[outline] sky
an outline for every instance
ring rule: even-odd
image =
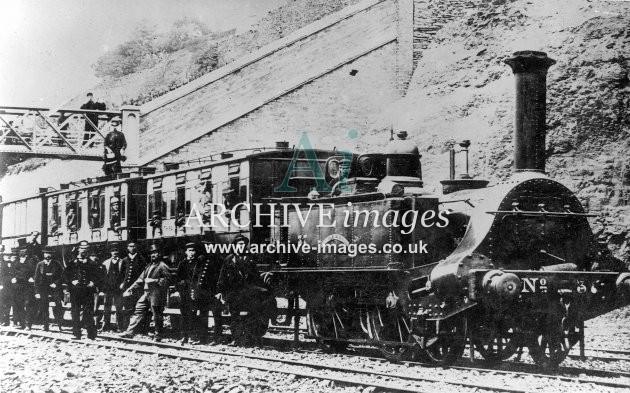
[[[84,0],[11,0],[0,2],[0,14],[2,18],[2,32],[0,36],[0,106],[26,106],[57,107],[74,95],[83,93],[98,82],[91,67],[98,58],[129,38],[136,27],[143,22],[167,31],[173,22],[186,16],[198,18],[212,30],[219,31],[235,28],[240,31],[246,30],[270,10],[284,4],[287,0],[109,0],[102,1]]]

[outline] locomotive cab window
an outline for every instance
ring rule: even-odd
[[[115,229],[121,226],[122,221],[124,218],[124,206],[122,203],[122,199],[119,193],[115,193],[114,196],[110,197],[110,201],[109,202],[110,206],[109,213],[110,224],[110,228]]]
[[[387,155],[387,176],[400,176],[421,177],[420,170],[420,163],[419,159],[415,156],[410,154],[397,154],[393,155]]]

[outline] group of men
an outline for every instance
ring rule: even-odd
[[[152,314],[155,329],[154,340],[160,341],[164,333],[163,319],[169,287],[173,287],[179,295],[181,319],[180,329],[183,343],[193,339],[205,344],[210,341],[208,312],[212,311],[214,322],[214,342],[224,342],[222,313],[223,305],[229,303],[233,314],[241,308],[236,293],[243,290],[250,282],[260,279],[254,262],[248,254],[236,252],[222,260],[211,255],[201,255],[198,244],[186,243],[184,255],[171,270],[157,245],[150,245],[148,262],[139,252],[135,242],[128,243],[125,256],[121,257],[118,248],[111,248],[109,258],[100,261],[95,248],[83,240],[79,245],[74,259],[64,264],[53,258],[53,250],[45,248],[40,262],[26,247],[3,253],[0,263],[0,324],[9,327],[11,310],[13,308],[13,324],[19,329],[31,329],[32,325],[41,322],[45,331],[49,331],[49,303],[54,302],[53,315],[58,328],[62,331],[63,315],[62,303],[71,303],[72,329],[75,338],[80,339],[84,327],[90,340],[96,338],[98,330],[120,331],[122,337],[131,337],[146,330]],[[233,242],[244,250],[248,243],[248,238],[238,235]],[[112,321],[112,305],[115,309],[115,325]],[[102,304],[104,313],[98,312]]]

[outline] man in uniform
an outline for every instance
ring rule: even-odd
[[[132,241],[128,243],[127,250],[127,255],[122,259],[123,275],[123,280],[119,287],[122,293],[129,288],[130,288],[140,275],[146,266],[146,259],[140,254],[138,252],[136,243]],[[128,327],[131,315],[134,311],[136,303],[139,298],[140,297],[132,293],[129,297],[123,297],[122,305],[124,311],[121,318],[123,318],[122,323],[118,323],[119,330],[124,330]]]
[[[14,325],[19,325],[19,329],[29,328],[30,331],[35,315],[33,311],[34,301],[34,275],[36,263],[28,253],[26,248],[22,248],[18,250],[19,257],[12,267],[12,272],[11,276],[14,319]]]
[[[74,339],[81,339],[81,327],[86,326],[87,334],[89,339],[95,339],[97,334],[94,318],[94,296],[98,286],[102,283],[101,271],[97,265],[89,261],[88,257],[89,251],[83,248],[79,248],[78,254],[77,258],[68,265],[64,275],[66,287],[70,295]]]
[[[143,271],[138,278],[122,295],[126,297],[130,296],[142,287],[144,291],[137,303],[134,314],[127,329],[120,337],[129,338],[134,336],[145,320],[149,309],[153,314],[155,329],[154,341],[160,342],[163,332],[163,314],[168,287],[172,282],[172,276],[167,265],[162,260],[159,248],[155,245],[151,245],[150,250],[150,263]]]
[[[10,313],[13,301],[12,296],[12,285],[11,281],[12,277],[12,270],[17,260],[17,255],[12,249],[7,252],[3,252],[2,256],[2,260],[0,260],[0,323],[4,326],[10,326]]]
[[[186,257],[179,262],[176,275],[176,281],[181,300],[180,309],[182,317],[181,321],[182,343],[188,342],[190,331],[197,331],[200,343],[208,343],[208,312],[212,308],[215,325],[215,336],[220,337],[222,324],[220,307],[215,307],[214,291],[218,277],[219,271],[216,264],[211,264],[208,259],[197,255],[197,248],[195,243],[187,243],[185,251]],[[199,317],[195,318],[198,310]]]
[[[34,275],[35,293],[35,297],[39,313],[43,320],[43,327],[45,331],[49,331],[49,297],[54,301],[55,305],[53,311],[55,321],[60,331],[62,330],[63,312],[61,304],[62,298],[62,290],[63,268],[59,262],[52,259],[52,250],[46,247],[43,251],[44,259],[37,264]]]
[[[232,318],[232,322],[231,326],[239,326],[247,322],[240,315],[241,310],[246,310],[251,296],[251,292],[255,285],[259,284],[260,278],[255,263],[247,251],[249,239],[242,235],[237,235],[233,242],[235,252],[226,257],[222,266],[217,284],[217,293],[216,298],[222,302],[228,304]],[[233,334],[233,339],[237,342],[244,342],[248,341],[248,337],[239,337],[239,333]],[[230,328],[233,332],[237,329]]]
[[[99,113],[89,113],[85,115],[90,121],[86,120],[84,129],[85,131],[83,141],[83,145],[87,145],[86,144],[96,132],[96,130],[98,127],[99,117]],[[93,99],[93,95],[90,91],[87,95],[88,101],[81,106],[80,109],[87,110],[103,110],[103,111],[107,109],[105,103],[95,102]],[[86,146],[82,147],[92,147],[93,142]]]
[[[108,133],[105,137],[104,144],[104,162],[103,169],[106,176],[111,176],[121,172],[121,161],[126,161],[125,151],[127,144],[124,134],[118,130],[119,121],[113,119],[112,121],[113,130]]]
[[[110,330],[119,331],[123,331],[123,308],[122,304],[123,300],[121,286],[124,279],[123,261],[119,258],[119,250],[115,247],[110,250],[110,258],[103,262],[103,267],[105,276],[101,290],[104,294],[104,320],[102,330],[105,331]],[[116,310],[116,320],[117,328],[111,324],[111,314],[112,304]]]

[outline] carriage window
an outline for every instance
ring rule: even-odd
[[[75,232],[79,230],[81,226],[81,214],[78,201],[75,199],[67,201],[66,206],[66,225],[67,229],[71,232]]]
[[[51,218],[49,224],[49,232],[52,236],[53,235],[58,232],[59,228],[59,225],[61,221],[60,211],[59,207],[58,202],[53,202],[52,206],[51,207]]]
[[[113,197],[110,197],[110,215],[109,213],[110,221],[110,228],[115,228],[120,226],[122,217],[121,214],[121,208],[120,197],[117,192]]]
[[[186,196],[186,189],[183,187],[179,187],[178,189],[177,187],[176,198],[176,210],[179,215],[180,212],[184,213],[188,212],[186,205],[187,205]]]
[[[104,223],[105,201],[105,196],[98,194],[89,196],[88,203],[88,209],[89,213],[88,220],[90,228],[102,228]]]

